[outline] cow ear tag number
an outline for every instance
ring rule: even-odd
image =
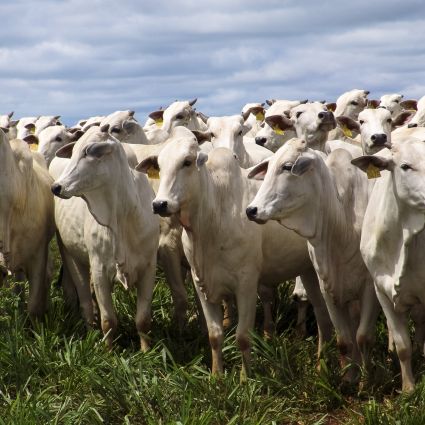
[[[374,165],[371,162],[366,170],[368,179],[372,179],[377,178],[381,176],[379,168],[378,168]]]

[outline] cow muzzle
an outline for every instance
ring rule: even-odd
[[[152,209],[154,214],[159,214],[159,215],[164,217],[172,215],[168,212],[168,202],[164,200],[156,200],[152,202]]]
[[[246,209],[246,214],[248,218],[250,221],[254,221],[259,224],[265,224],[266,222],[266,220],[259,219],[258,216],[258,208],[254,206],[248,206]]]
[[[62,185],[61,185],[57,183],[53,183],[51,186],[51,190],[54,195],[62,199],[69,199],[69,197],[61,193],[62,191]]]

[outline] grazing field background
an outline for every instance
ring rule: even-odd
[[[289,298],[294,282],[283,283],[279,290],[280,300],[277,310],[277,334],[272,340],[265,341],[259,334],[253,334],[253,376],[244,384],[239,384],[240,356],[234,340],[234,329],[228,330],[224,345],[225,375],[219,378],[209,375],[210,353],[207,335],[200,328],[192,287],[188,284],[191,300],[187,326],[180,335],[171,319],[172,304],[169,290],[159,269],[153,303],[152,350],[146,354],[139,352],[137,335],[134,324],[135,294],[116,285],[114,299],[119,321],[119,327],[114,350],[109,353],[105,348],[100,331],[87,331],[78,314],[66,311],[61,290],[57,283],[60,260],[54,241],[50,247],[55,260],[55,276],[52,286],[49,312],[43,323],[32,325],[12,284],[0,289],[0,424],[247,424],[425,424],[425,383],[420,378],[424,371],[423,359],[418,353],[414,360],[414,369],[417,373],[418,384],[413,394],[401,396],[397,390],[401,387],[398,362],[387,353],[387,340],[383,317],[379,321],[376,346],[372,354],[373,366],[368,387],[359,395],[356,388],[343,385],[337,365],[337,353],[333,343],[326,350],[326,361],[322,358],[320,371],[317,371],[315,326],[311,311],[308,324],[310,336],[305,339],[298,338],[294,328],[296,308]],[[257,333],[260,328],[262,313],[259,306],[257,317]]]

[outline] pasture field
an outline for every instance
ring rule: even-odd
[[[289,297],[293,283],[287,282],[279,289],[281,301],[277,311],[277,335],[268,342],[253,334],[253,376],[244,384],[239,383],[240,356],[234,340],[234,329],[228,330],[224,352],[226,374],[219,378],[209,376],[210,352],[207,335],[200,329],[192,290],[189,286],[191,310],[188,314],[188,324],[180,336],[171,320],[172,306],[169,290],[159,271],[153,303],[152,350],[146,354],[138,352],[138,339],[133,320],[135,309],[135,294],[115,286],[115,305],[118,312],[119,328],[114,350],[107,353],[99,331],[86,332],[82,320],[65,309],[61,290],[57,285],[59,257],[52,243],[56,264],[49,311],[43,324],[32,325],[12,287],[3,287],[0,292],[0,424],[156,424],[401,424],[425,424],[425,382],[419,378],[424,372],[423,359],[418,353],[413,362],[418,381],[416,390],[411,395],[401,395],[396,391],[401,387],[398,362],[386,353],[387,340],[383,317],[379,321],[376,346],[372,354],[373,367],[367,388],[359,395],[356,389],[343,385],[336,363],[337,354],[334,346],[327,347],[326,362],[321,359],[321,370],[317,372],[315,326],[311,316],[309,326],[311,336],[304,340],[297,337],[294,330],[296,310]],[[261,328],[261,307],[258,310],[257,331]]]

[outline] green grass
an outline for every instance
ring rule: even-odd
[[[425,424],[425,382],[419,378],[424,369],[419,355],[415,358],[414,365],[419,382],[414,393],[407,396],[398,394],[400,380],[398,363],[386,354],[386,331],[382,317],[378,326],[376,347],[373,353],[373,368],[368,389],[359,397],[355,389],[344,386],[335,360],[337,356],[334,345],[329,345],[319,373],[316,368],[316,339],[313,318],[309,318],[310,337],[302,341],[294,332],[295,308],[287,298],[293,284],[281,285],[280,294],[281,302],[277,310],[277,336],[268,342],[253,334],[253,376],[244,384],[239,384],[240,357],[234,341],[234,330],[230,330],[226,336],[224,353],[225,375],[217,379],[209,374],[210,354],[207,336],[201,331],[190,287],[191,309],[188,313],[188,323],[181,336],[171,322],[172,304],[168,288],[159,272],[153,306],[152,349],[146,355],[138,352],[138,339],[133,320],[135,309],[135,295],[116,286],[115,305],[118,312],[119,328],[114,350],[107,352],[102,341],[102,334],[97,331],[87,332],[79,316],[66,311],[60,289],[53,283],[49,311],[43,324],[32,325],[12,288],[6,287],[0,290],[0,424],[265,424]],[[261,322],[261,310],[259,306],[257,331]],[[56,281],[59,262],[56,261]]]

